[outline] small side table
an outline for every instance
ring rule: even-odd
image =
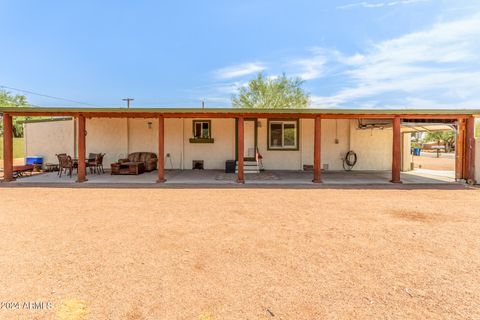
[[[143,162],[126,162],[122,163],[112,163],[111,166],[111,174],[114,175],[136,175],[144,173],[145,169],[145,166]]]
[[[59,166],[58,164],[46,163],[45,166],[45,171],[48,172],[52,172],[57,171],[59,170]]]

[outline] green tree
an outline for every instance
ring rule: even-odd
[[[259,73],[256,78],[250,81],[247,86],[243,86],[238,89],[238,94],[232,96],[232,105],[237,108],[278,109],[298,109],[308,107],[310,101],[309,96],[302,87],[304,81],[299,78],[288,78],[284,73],[282,76],[274,78],[270,77],[266,77],[263,73]]]
[[[4,90],[0,90],[0,108],[13,107],[24,107],[28,106],[28,103],[26,97],[22,95],[12,95],[11,93]],[[14,137],[23,137],[23,126],[21,122],[30,119],[30,117],[13,117],[13,133]],[[3,120],[0,123],[0,132],[3,136]]]
[[[445,150],[446,152],[450,152],[453,148],[455,143],[455,135],[454,131],[449,130],[447,131],[440,131],[428,132],[425,138],[426,143],[427,142],[433,141],[435,142],[439,145],[443,144],[445,146]]]

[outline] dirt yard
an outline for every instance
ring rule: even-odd
[[[440,158],[421,156],[414,156],[413,160],[415,168],[420,168],[433,170],[454,171],[455,169],[455,159],[453,158],[440,157]]]
[[[0,188],[0,242],[2,250],[0,257],[1,319],[338,319],[480,319],[480,190],[455,186],[427,189],[412,189],[404,186],[397,189],[214,189],[194,189]],[[26,309],[24,302],[36,302],[36,310]]]

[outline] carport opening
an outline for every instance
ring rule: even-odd
[[[461,176],[461,173],[456,174],[456,156],[458,141],[458,122],[454,120],[404,119],[402,122],[402,130],[404,139],[411,139],[405,143],[410,143],[410,156],[404,157],[404,161],[402,170],[406,173],[413,175],[433,178],[437,178],[440,180],[454,182],[456,178]],[[403,150],[408,152],[408,147]]]

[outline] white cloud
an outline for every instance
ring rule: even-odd
[[[312,54],[308,57],[301,58],[288,61],[287,66],[293,76],[302,78],[304,80],[310,80],[319,78],[325,76],[326,66],[327,63],[330,59],[331,51],[326,50],[318,47],[315,47],[308,50]]]
[[[426,2],[430,0],[397,0],[399,1],[378,2],[376,3],[363,1],[363,2],[352,3],[336,7],[338,8],[336,9],[349,9],[354,7],[373,8],[389,7],[398,5],[415,4],[413,3]]]
[[[250,62],[252,63],[245,63],[237,65],[225,67],[215,71],[214,73],[216,78],[221,79],[231,79],[240,77],[254,73],[260,72],[266,69],[264,65],[260,63],[256,63]]]
[[[358,54],[350,57],[339,57],[338,62],[347,66],[346,77],[354,85],[342,89],[332,96],[316,97],[314,103],[320,107],[357,103],[362,99],[369,98],[389,93],[401,93],[407,97],[412,94],[419,95],[432,95],[441,96],[450,101],[480,101],[480,64],[477,59],[480,54],[480,14],[472,16],[458,21],[438,23],[428,30],[409,34],[373,45],[368,52],[362,55]],[[455,107],[463,106],[456,103]]]
[[[293,61],[292,64],[300,68],[300,72],[293,75],[299,77],[305,80],[310,80],[318,78],[322,76],[324,72],[324,68],[327,61],[326,57],[317,56],[311,59],[301,59]]]

